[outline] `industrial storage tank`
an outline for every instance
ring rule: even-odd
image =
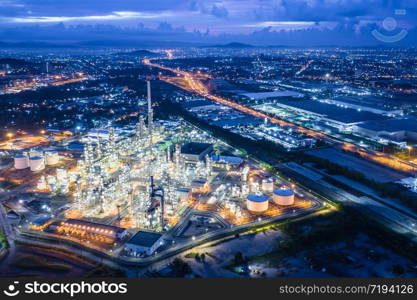
[[[36,156],[34,157],[30,157],[29,162],[30,170],[32,171],[36,171],[43,170],[45,167],[44,162],[44,158],[40,156]]]
[[[14,156],[14,167],[17,169],[24,169],[28,167],[29,167],[29,161],[27,156],[22,154],[21,154]]]
[[[267,178],[262,180],[262,189],[263,191],[268,193],[272,193],[274,188],[274,182],[272,178]]]
[[[287,206],[289,205],[293,205],[294,203],[295,194],[293,190],[289,189],[275,189],[273,193],[274,193],[273,199],[276,204],[281,205]]]
[[[46,156],[46,164],[49,165],[55,165],[59,163],[59,156],[58,151],[52,150],[50,150],[45,152]]]
[[[251,194],[247,196],[246,205],[247,203],[247,209],[253,212],[262,212],[267,210],[269,202],[268,201],[269,197],[267,195],[259,194],[261,195],[255,194]]]
[[[43,152],[40,150],[36,150],[32,149],[31,151],[30,149],[29,156],[30,158],[35,157],[41,157],[43,156]]]

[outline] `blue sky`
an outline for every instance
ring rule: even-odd
[[[380,28],[390,34],[396,34],[395,30],[405,29],[412,34],[417,23],[415,0],[247,0],[228,0],[224,1],[210,0],[102,0],[0,0],[0,40],[23,39],[30,36],[30,31],[40,27],[44,28],[56,27],[57,23],[67,28],[72,27],[71,34],[75,38],[75,26],[104,26],[121,28],[128,31],[146,28],[157,33],[173,28],[180,28],[176,31],[189,33],[188,40],[196,30],[207,34],[214,40],[238,39],[250,41],[249,37],[259,36],[267,31],[269,35],[282,36],[294,35],[300,37],[304,32],[307,36],[313,32],[346,34],[359,36],[370,29]],[[383,21],[390,17],[396,21],[394,29],[384,30]],[[182,37],[176,39],[187,41],[186,34],[182,33]],[[92,34],[91,38],[98,37]]]

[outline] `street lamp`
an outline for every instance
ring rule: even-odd
[[[413,148],[414,147],[408,146],[407,145],[408,153],[409,157],[411,157],[411,151]]]

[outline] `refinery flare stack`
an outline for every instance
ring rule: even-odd
[[[153,135],[152,134],[153,128],[153,111],[152,107],[151,90],[151,84],[149,80],[147,82],[147,94],[148,112],[148,128],[149,136]]]

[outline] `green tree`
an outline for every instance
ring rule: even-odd
[[[170,266],[176,277],[183,277],[187,275],[192,273],[191,267],[185,262],[183,260],[179,258],[175,258],[171,264],[170,265]]]

